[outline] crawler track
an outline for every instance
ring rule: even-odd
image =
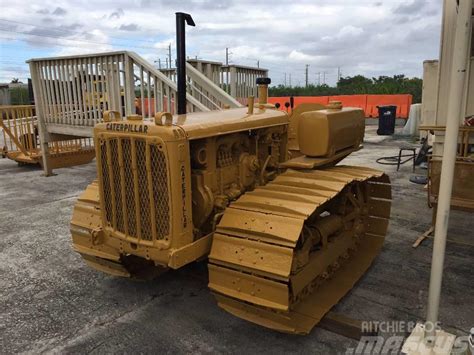
[[[220,307],[241,318],[283,332],[304,334],[309,332],[319,321],[354,285],[367,269],[381,249],[387,229],[391,203],[391,189],[388,176],[379,171],[360,167],[338,166],[321,170],[301,171],[288,170],[266,185],[245,194],[227,208],[215,232],[209,260],[209,287],[214,293]]]

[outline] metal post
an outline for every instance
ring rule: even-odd
[[[442,164],[436,221],[429,290],[427,317],[425,338],[429,344],[434,345],[435,327],[438,320],[438,315],[442,282],[448,224],[449,218],[451,197],[459,130],[460,119],[462,114],[462,101],[467,65],[469,32],[470,28],[469,24],[472,11],[472,0],[460,0],[457,18],[451,72],[450,89],[447,106],[447,121]]]
[[[176,28],[177,62],[177,111],[178,115],[186,113],[186,55],[185,32],[185,24],[188,24],[190,26],[196,26],[190,14],[178,12],[176,14]]]
[[[168,47],[168,67],[170,70],[172,66],[172,62],[171,47],[171,42]]]
[[[237,98],[237,68],[234,66],[230,67],[229,66],[229,70],[226,72],[229,73],[230,73],[230,83],[228,84],[230,88],[230,89],[229,93],[232,97]]]
[[[308,72],[309,64],[306,64],[305,71],[305,87],[309,86],[308,85]]]
[[[229,88],[229,70],[230,70],[228,66],[229,64],[229,52],[227,46],[226,48],[226,52],[225,61],[227,69],[226,72],[226,90],[229,94],[231,92]]]
[[[29,62],[30,71],[32,82],[33,89],[35,100],[35,109],[37,117],[41,151],[42,153],[43,170],[45,176],[52,176],[53,174],[52,168],[50,163],[48,142],[50,141],[50,137],[46,126],[44,109],[46,104],[43,97],[43,93],[40,89],[40,77],[38,74],[37,68],[38,64],[34,62]]]

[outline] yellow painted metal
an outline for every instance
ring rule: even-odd
[[[209,254],[211,248],[212,240],[212,234],[210,234],[197,240],[196,241],[181,248],[173,250],[170,254],[168,265],[170,268],[177,269],[183,266],[204,256]]]
[[[35,105],[16,105],[0,106],[0,107],[0,127],[3,137],[4,146],[0,147],[2,155],[21,164],[42,164],[42,156],[43,152],[40,149],[37,118],[35,115]],[[54,141],[48,143],[48,153],[50,157],[51,164],[51,168],[59,168],[85,164],[91,161],[95,156],[95,151],[92,142],[88,137],[79,139]]]
[[[245,319],[277,330],[295,333],[307,333],[328,310],[348,291],[367,268],[379,250],[388,226],[391,192],[388,177],[375,169],[334,165],[354,150],[360,149],[360,112],[356,109],[322,109],[312,104],[296,110],[291,117],[264,104],[249,110],[245,108],[174,116],[161,112],[151,122],[134,116],[120,121],[117,112],[106,113],[104,122],[94,128],[98,181],[92,183],[75,205],[71,226],[74,248],[91,267],[115,276],[138,277],[158,273],[167,268],[176,269],[209,255],[209,286],[221,307]],[[298,144],[291,146],[289,136],[303,140],[315,152],[307,138],[311,135],[314,142],[324,141],[324,155],[316,157],[303,156]],[[316,117],[323,117],[328,125],[327,130],[295,133],[294,128]],[[356,131],[345,137],[334,136],[338,132],[348,132],[348,127],[357,127]]]
[[[267,307],[278,310],[288,310],[289,306],[288,293],[288,286],[282,283],[233,270],[213,264],[208,264],[209,274],[209,287],[216,292],[227,295],[230,297],[239,299],[246,302],[250,302],[263,307]]]
[[[222,220],[225,226],[220,234],[215,237],[209,257],[210,265],[225,269],[228,275],[210,271],[213,280],[209,284],[220,306],[231,313],[253,322],[276,330],[293,333],[308,333],[332,306],[351,289],[379,252],[388,227],[388,220],[390,213],[390,200],[384,198],[385,189],[371,189],[371,185],[390,187],[388,179],[383,173],[372,169],[344,166],[339,166],[319,171],[300,172],[290,170],[279,175],[275,181],[289,181],[297,186],[303,183],[313,190],[331,194],[323,201],[314,200],[311,206],[297,208],[287,203],[283,213],[278,199],[269,199],[261,196],[263,206],[255,210],[253,218],[259,220],[258,213],[264,220],[269,215],[286,215],[288,209],[295,209],[293,217],[304,222],[300,230],[288,229],[289,235],[298,235],[302,243],[286,248],[286,252],[291,252],[292,267],[289,274],[284,273],[280,263],[255,262],[254,255],[255,250],[263,250],[281,241],[270,237],[249,243],[243,238],[246,230],[240,230],[238,235],[224,234],[227,226],[226,211]],[[282,300],[280,292],[260,293],[258,299],[253,299],[239,289],[242,285],[235,281],[246,275],[263,275],[266,281],[272,280],[287,285],[287,295]],[[238,215],[237,210],[253,208],[239,200],[249,201],[245,196],[254,194],[249,191],[232,204],[231,219]],[[335,224],[330,228],[322,227],[327,219],[327,213],[344,221],[341,225]],[[305,237],[305,230],[317,230],[320,235],[311,247],[311,237]],[[270,181],[266,187],[279,186]],[[300,194],[295,192],[295,200],[299,199]],[[332,173],[335,181],[328,181]],[[335,209],[332,199],[338,201]],[[283,225],[280,234],[287,230]],[[381,191],[381,196],[371,191]],[[278,305],[274,297],[278,293]],[[259,283],[252,279],[257,288]],[[248,228],[252,234],[252,224]],[[216,230],[221,231],[219,224]]]
[[[298,105],[292,110],[290,118],[290,122],[288,132],[288,148],[293,155],[300,155],[298,132],[298,128],[299,122],[303,113],[326,109],[324,105],[315,103],[303,103]]]
[[[288,278],[291,271],[293,259],[293,250],[288,248],[266,243],[223,235],[224,234],[214,233],[212,245],[212,253],[208,256],[216,264],[229,265],[238,264],[240,269],[258,274],[262,274],[262,276],[272,276],[278,278]],[[255,268],[258,264],[258,270]]]
[[[302,114],[298,125],[299,139],[299,148],[302,154],[312,157],[331,157],[339,151],[352,147],[356,148],[361,144],[364,136],[365,118],[362,110],[355,110],[351,108],[343,108],[341,109],[331,109],[306,112]],[[318,134],[317,139],[315,139],[315,131]]]
[[[290,247],[294,247],[299,238],[299,235],[304,222],[300,219],[269,214],[263,215],[256,212],[228,207],[221,219],[216,231],[229,235],[256,240],[270,241],[273,244]]]

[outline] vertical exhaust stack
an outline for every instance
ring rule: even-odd
[[[185,32],[185,25],[196,26],[190,14],[180,12],[176,12],[176,32],[177,54],[177,105],[178,115],[186,114],[186,55]]]
[[[259,105],[266,105],[268,102],[268,86],[271,82],[271,79],[267,77],[261,77],[256,79],[256,83],[258,86],[258,91]]]

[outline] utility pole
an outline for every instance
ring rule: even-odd
[[[226,47],[226,54],[225,59],[226,67],[226,90],[229,94],[230,93],[229,82],[229,74],[230,68],[228,67],[229,63],[229,48]]]
[[[338,67],[338,74],[337,79],[339,83],[340,80],[342,75],[341,68],[342,67]]]
[[[257,60],[257,68],[259,68],[259,60]]]
[[[161,69],[161,60],[159,57],[158,62],[159,69]]]
[[[284,76],[284,85],[286,88],[287,82],[287,76],[285,71]]]
[[[305,87],[308,87],[308,74],[309,64],[306,64],[305,71]]]
[[[323,85],[326,84],[326,76],[327,72],[323,71]]]
[[[291,72],[290,74],[290,89],[291,87]]]
[[[171,42],[168,47],[168,58],[169,68],[171,68],[172,59],[171,50]]]
[[[321,72],[319,72],[315,74],[319,75],[318,76],[318,86],[322,85],[321,84]]]

